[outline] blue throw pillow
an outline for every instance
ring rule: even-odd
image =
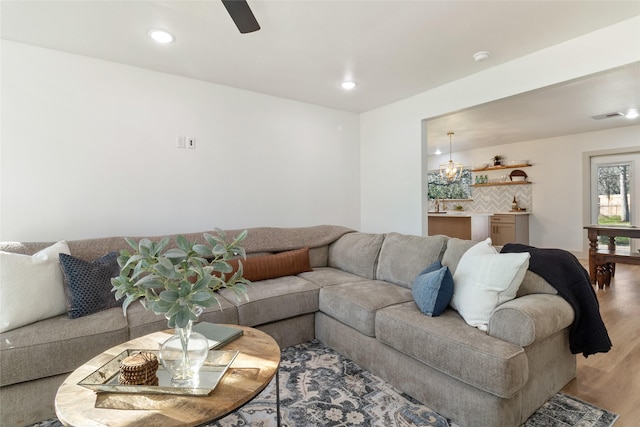
[[[439,316],[447,307],[453,295],[453,277],[448,267],[442,267],[439,261],[429,266],[418,275],[414,281],[412,287],[413,298],[423,314],[430,316]]]
[[[92,262],[88,262],[63,253],[59,257],[64,279],[67,302],[67,309],[69,317],[73,319],[87,315],[110,308],[121,306],[123,299],[117,301],[112,290],[111,278],[120,275],[120,268],[117,262],[117,252],[112,252]]]

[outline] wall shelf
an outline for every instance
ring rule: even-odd
[[[471,187],[482,187],[495,186],[516,185],[523,185],[530,184],[533,182],[527,181],[520,181],[516,182],[500,182],[481,184],[472,184]]]
[[[518,165],[512,165],[490,166],[483,169],[472,169],[472,172],[493,171],[495,170],[510,169],[529,167],[533,166],[529,164],[520,164]]]

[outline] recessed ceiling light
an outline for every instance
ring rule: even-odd
[[[352,81],[344,81],[341,83],[341,87],[346,90],[350,90],[354,89],[357,85],[356,82]]]
[[[633,108],[631,109],[629,109],[625,116],[628,119],[634,119],[640,116],[637,109]]]
[[[608,118],[621,117],[626,115],[620,112],[611,112],[609,113],[602,114],[591,116],[594,120],[610,119]]]
[[[157,29],[152,29],[148,31],[148,35],[154,40],[159,43],[164,44],[168,44],[173,42],[174,41],[174,37],[172,34],[165,30]]]
[[[597,120],[608,119],[618,117],[624,117],[628,119],[634,119],[640,116],[639,111],[635,108],[631,108],[627,110],[627,113],[625,113],[618,111],[602,114],[591,116],[592,118]]]
[[[440,149],[438,149],[435,151],[435,155],[441,155],[442,153]]]
[[[479,62],[484,61],[488,59],[490,55],[490,52],[488,51],[479,51],[474,54],[473,57],[476,62]]]

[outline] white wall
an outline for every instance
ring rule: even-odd
[[[423,226],[423,178],[425,142],[421,140],[421,120],[640,60],[637,17],[361,115],[357,115],[122,65],[9,42],[2,41],[1,88],[2,123],[0,147],[0,240],[45,240],[82,238],[118,234],[150,234],[195,231],[213,227],[290,226],[333,223],[373,232],[395,231],[416,234],[427,233]],[[196,136],[197,150],[176,150],[175,135]],[[560,230],[551,231],[566,243],[579,240]],[[217,169],[210,167],[211,160],[223,160]],[[598,148],[605,148],[611,142],[602,140]],[[232,163],[242,163],[235,171]]]
[[[1,135],[0,240],[40,240],[73,239],[115,235],[147,235],[257,226],[302,226],[320,224],[334,224],[360,228],[359,171],[359,120],[358,115],[113,63],[2,40],[1,87],[2,124]],[[176,134],[196,137],[196,150],[176,149]]]
[[[423,174],[427,143],[421,139],[421,120],[594,73],[640,60],[640,16],[484,71],[387,106],[362,114],[360,127],[361,141],[361,182],[362,214],[361,227],[363,231],[380,232],[393,230],[414,234],[426,234],[426,220],[422,215],[425,192]],[[559,228],[546,229],[543,235],[534,237],[533,242],[546,246],[562,241],[562,248],[573,249],[580,247],[581,226],[572,231],[566,224]],[[562,178],[568,188],[576,188],[582,177],[569,172]],[[601,149],[615,143],[601,139],[598,143]],[[538,206],[538,197],[534,195],[534,209],[543,208],[544,204]],[[576,162],[580,161],[580,154],[575,152]],[[565,200],[560,192],[556,199]]]

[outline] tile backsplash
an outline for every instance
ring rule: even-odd
[[[515,195],[519,208],[526,208],[528,212],[532,210],[532,185],[526,185],[499,186],[477,187],[473,188],[473,202],[469,202],[469,210],[475,211],[492,212],[499,212],[510,211],[512,208],[512,202]]]
[[[446,206],[447,210],[452,210],[455,205],[461,205],[465,211],[488,212],[505,212],[511,210],[513,198],[515,195],[519,208],[525,208],[529,212],[533,210],[532,197],[532,185],[526,184],[522,185],[474,187],[472,191],[472,201],[447,201]],[[429,200],[429,211],[435,211],[435,200]]]

